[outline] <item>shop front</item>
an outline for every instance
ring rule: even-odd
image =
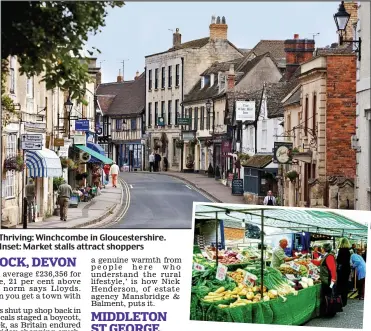
[[[143,145],[141,144],[141,140],[136,140],[138,141],[134,141],[126,143],[121,145],[122,147],[122,152],[120,153],[121,157],[121,163],[123,167],[124,165],[124,170],[131,171],[137,171],[142,169],[142,163]]]

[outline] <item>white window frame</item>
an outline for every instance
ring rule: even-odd
[[[29,98],[33,99],[34,97],[34,77],[30,77],[32,78],[27,78],[26,92],[27,98]]]
[[[2,185],[2,197],[5,199],[14,199],[16,195],[16,179],[15,181],[16,176],[14,171],[7,171],[6,173],[5,180],[3,180]],[[8,134],[6,141],[5,159],[9,157],[12,157],[17,155],[17,134],[13,133],[14,134]]]
[[[262,120],[262,149],[266,149],[267,147],[267,120]]]

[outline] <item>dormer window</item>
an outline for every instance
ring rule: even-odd
[[[203,75],[201,78],[201,89],[203,89],[205,85],[205,78]]]
[[[225,88],[226,82],[226,78],[224,73],[220,72],[218,74],[218,80],[219,90],[220,92],[224,90]]]
[[[216,75],[212,74],[210,76],[210,86],[211,88],[214,84],[215,76]]]

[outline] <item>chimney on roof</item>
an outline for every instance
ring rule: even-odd
[[[228,91],[233,89],[235,86],[235,75],[234,64],[231,64],[229,70],[229,72],[227,74],[227,89]]]
[[[354,40],[355,39],[354,34],[354,24],[357,24],[358,18],[358,5],[356,1],[344,1],[344,5],[346,12],[351,15],[350,16],[345,32],[343,36],[343,40],[346,41]],[[340,34],[339,37],[340,39]],[[347,45],[349,44],[344,44]]]
[[[97,87],[101,84],[102,80],[102,74],[100,69],[96,74],[96,87]]]
[[[176,32],[174,33],[173,34],[173,47],[180,46],[181,42],[181,34],[179,32],[179,28],[176,28]]]
[[[285,40],[284,44],[284,48],[286,55],[286,80],[289,80],[293,74],[297,69],[300,65],[302,63],[309,60],[313,57],[313,53],[315,50],[315,42],[312,38],[311,40],[307,39],[299,39],[299,34],[294,34],[294,38]]]
[[[223,16],[221,20],[220,16],[218,16],[215,21],[215,16],[212,16],[212,18],[211,23],[209,27],[210,33],[210,39],[213,40],[221,39],[222,40],[227,40],[227,35],[228,25],[226,24],[226,20],[224,16]]]
[[[123,77],[121,75],[121,69],[119,69],[119,73],[117,77],[117,81],[118,83],[123,81]]]
[[[139,79],[139,71],[136,71],[136,75],[134,79],[137,80]]]

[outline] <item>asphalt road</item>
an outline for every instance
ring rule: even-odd
[[[348,305],[344,308],[342,313],[338,313],[335,317],[331,318],[316,318],[312,320],[305,324],[305,326],[315,327],[336,328],[362,329],[363,329],[364,302],[356,299],[348,299]]]
[[[110,226],[112,228],[181,228],[190,229],[192,226],[192,212],[193,202],[209,202],[211,201],[189,185],[173,177],[160,174],[140,173],[123,173],[119,176],[127,183],[130,192],[129,207],[123,218],[117,223]]]

